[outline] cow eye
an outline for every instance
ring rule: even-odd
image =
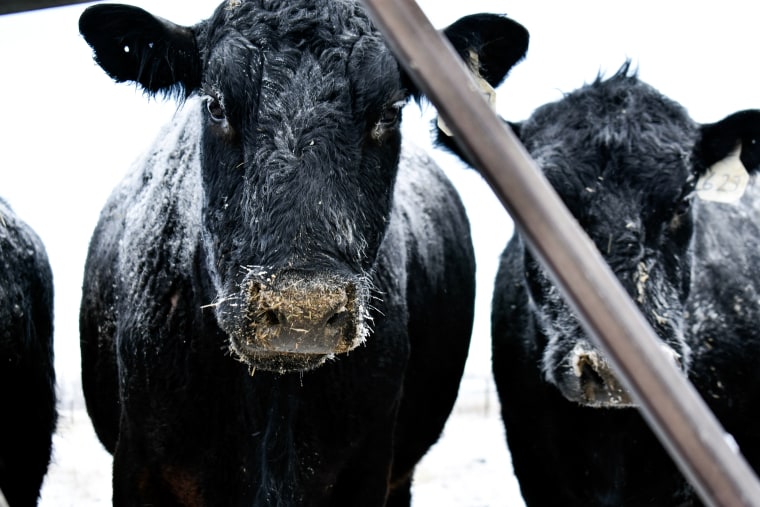
[[[401,115],[400,113],[405,101],[398,101],[385,108],[381,113],[377,121],[372,130],[371,136],[377,143],[382,143],[388,133],[397,127],[399,123]]]
[[[677,201],[672,208],[672,214],[669,223],[669,227],[672,232],[678,230],[688,221],[688,217],[692,204],[692,197],[688,196]]]
[[[689,212],[691,208],[692,201],[692,197],[688,197],[681,200],[675,205],[674,210],[674,214],[677,216],[682,216]]]
[[[219,123],[223,122],[226,118],[224,110],[220,102],[217,98],[210,96],[206,97],[206,107],[210,117],[214,122]]]
[[[392,127],[397,123],[400,116],[401,107],[395,104],[394,104],[383,111],[379,119],[379,124],[385,128]]]
[[[385,108],[381,114],[377,125],[386,129],[395,127],[400,119],[401,110],[405,103],[405,101],[397,101]]]

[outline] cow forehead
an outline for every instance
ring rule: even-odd
[[[692,154],[699,135],[698,125],[690,118],[683,107],[663,96],[634,76],[617,75],[605,81],[599,80],[568,95],[560,101],[539,108],[521,128],[521,137],[526,146],[555,188],[565,199],[582,201],[577,205],[586,207],[603,192],[617,193],[619,197],[639,200],[644,205],[658,202],[671,203],[683,193],[692,179]]]
[[[205,79],[212,88],[227,89],[227,97],[239,103],[250,102],[249,98],[257,95],[259,80],[266,78],[270,84],[301,94],[308,88],[308,94],[315,97],[333,95],[329,91],[319,90],[325,86],[345,91],[351,88],[359,109],[382,106],[394,100],[401,85],[398,64],[362,8],[355,1],[341,0],[327,2],[323,0],[302,1],[249,0],[240,2],[233,8],[222,5],[207,23],[200,40],[202,58],[206,63]]]
[[[380,35],[363,9],[355,0],[229,0],[219,7],[213,17],[209,20],[208,29],[211,38],[219,37],[219,32],[235,31],[255,45],[264,46],[295,45],[301,47],[320,47],[350,46],[358,38],[367,35]]]

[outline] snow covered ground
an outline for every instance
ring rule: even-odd
[[[85,4],[18,15],[0,16],[0,94],[3,98],[3,120],[0,124],[0,193],[42,237],[51,260],[56,286],[56,368],[58,373],[61,415],[52,465],[42,492],[42,507],[109,505],[110,493],[110,459],[97,442],[83,407],[80,382],[77,316],[84,259],[89,238],[102,205],[114,184],[173,112],[173,104],[148,99],[128,85],[116,85],[92,62],[90,50],[78,35],[77,20]],[[528,1],[486,0],[418,0],[435,25],[442,28],[464,14],[481,11],[506,13],[526,26],[532,34],[528,57],[498,90],[497,109],[503,116],[516,121],[526,118],[534,108],[594,79],[598,73],[612,74],[629,57],[638,68],[640,77],[687,107],[697,122],[714,122],[739,109],[760,107],[760,75],[753,64],[758,43],[756,27],[760,6],[744,0],[723,0],[720,4],[653,0],[641,0],[635,4],[594,0],[534,0]],[[522,506],[505,445],[489,368],[489,314],[490,296],[498,255],[512,231],[512,223],[481,178],[439,150],[432,151],[461,191],[471,220],[478,259],[478,300],[472,352],[458,405],[441,440],[420,465],[415,482],[414,507],[442,506],[491,507]],[[218,0],[125,0],[176,22],[191,24],[210,14]],[[420,114],[412,104],[405,111],[405,135],[429,147],[426,131],[432,107]]]

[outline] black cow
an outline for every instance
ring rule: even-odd
[[[538,108],[526,122],[510,124],[551,184],[594,243],[662,341],[663,350],[691,379],[754,468],[760,471],[760,432],[758,428],[760,385],[756,362],[760,354],[760,296],[756,270],[760,262],[760,188],[751,185],[739,203],[731,204],[703,201],[694,194],[698,182],[717,161],[739,160],[750,173],[760,167],[760,111],[741,111],[710,125],[696,124],[682,107],[638,79],[627,62],[614,76],[591,83],[555,102]],[[514,469],[528,506],[582,506],[699,505],[699,500],[640,416],[606,360],[587,337],[576,318],[518,233],[513,236],[503,253],[495,284],[492,314],[493,368]],[[702,184],[734,189],[736,177],[714,175]],[[454,149],[452,141],[439,132],[439,141]]]
[[[37,505],[39,492],[50,461],[52,441],[57,419],[54,366],[53,361],[53,288],[52,273],[44,246],[39,238],[29,225],[20,220],[5,201],[0,200],[0,405],[2,412],[0,419],[0,489],[11,507]]]
[[[99,439],[112,454],[115,505],[330,505],[363,506],[408,505],[414,465],[438,437],[455,399],[469,344],[473,314],[475,266],[467,217],[455,190],[427,156],[400,144],[400,110],[410,96],[419,96],[361,7],[352,1],[232,0],[223,3],[209,20],[183,28],[131,6],[97,5],[84,11],[79,27],[103,69],[117,81],[136,81],[150,94],[162,93],[183,98],[180,113],[109,198],[92,239],[86,265],[80,319],[84,393]],[[497,83],[507,71],[488,63],[490,55],[508,55],[525,30],[502,16],[474,15],[451,26],[447,32],[462,54],[478,54],[487,77]]]

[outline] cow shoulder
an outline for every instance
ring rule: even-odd
[[[752,330],[760,315],[760,307],[753,303],[758,297],[754,274],[755,266],[760,265],[760,223],[756,220],[760,213],[760,184],[753,177],[741,201],[734,204],[711,202],[699,200],[696,209],[697,224],[694,241],[693,284],[689,300],[689,310],[691,314],[692,332],[698,335],[717,333],[724,337],[733,335],[736,330]],[[753,344],[742,341],[742,348]]]
[[[469,223],[461,200],[453,185],[437,164],[423,151],[409,142],[404,141],[394,193],[393,207],[388,231],[383,247],[397,252],[402,249],[408,257],[404,261],[405,266],[412,269],[416,266],[425,271],[424,275],[435,280],[442,278],[445,266],[444,255],[454,249],[463,262],[473,264]]]
[[[88,261],[89,276],[111,279],[116,272],[121,283],[119,297],[131,308],[142,306],[142,301],[149,302],[151,296],[160,296],[167,286],[166,280],[189,277],[200,231],[200,217],[202,201],[199,159],[199,109],[192,98],[176,114],[172,122],[163,129],[153,146],[135,162],[128,173],[111,194],[102,212],[90,246]]]

